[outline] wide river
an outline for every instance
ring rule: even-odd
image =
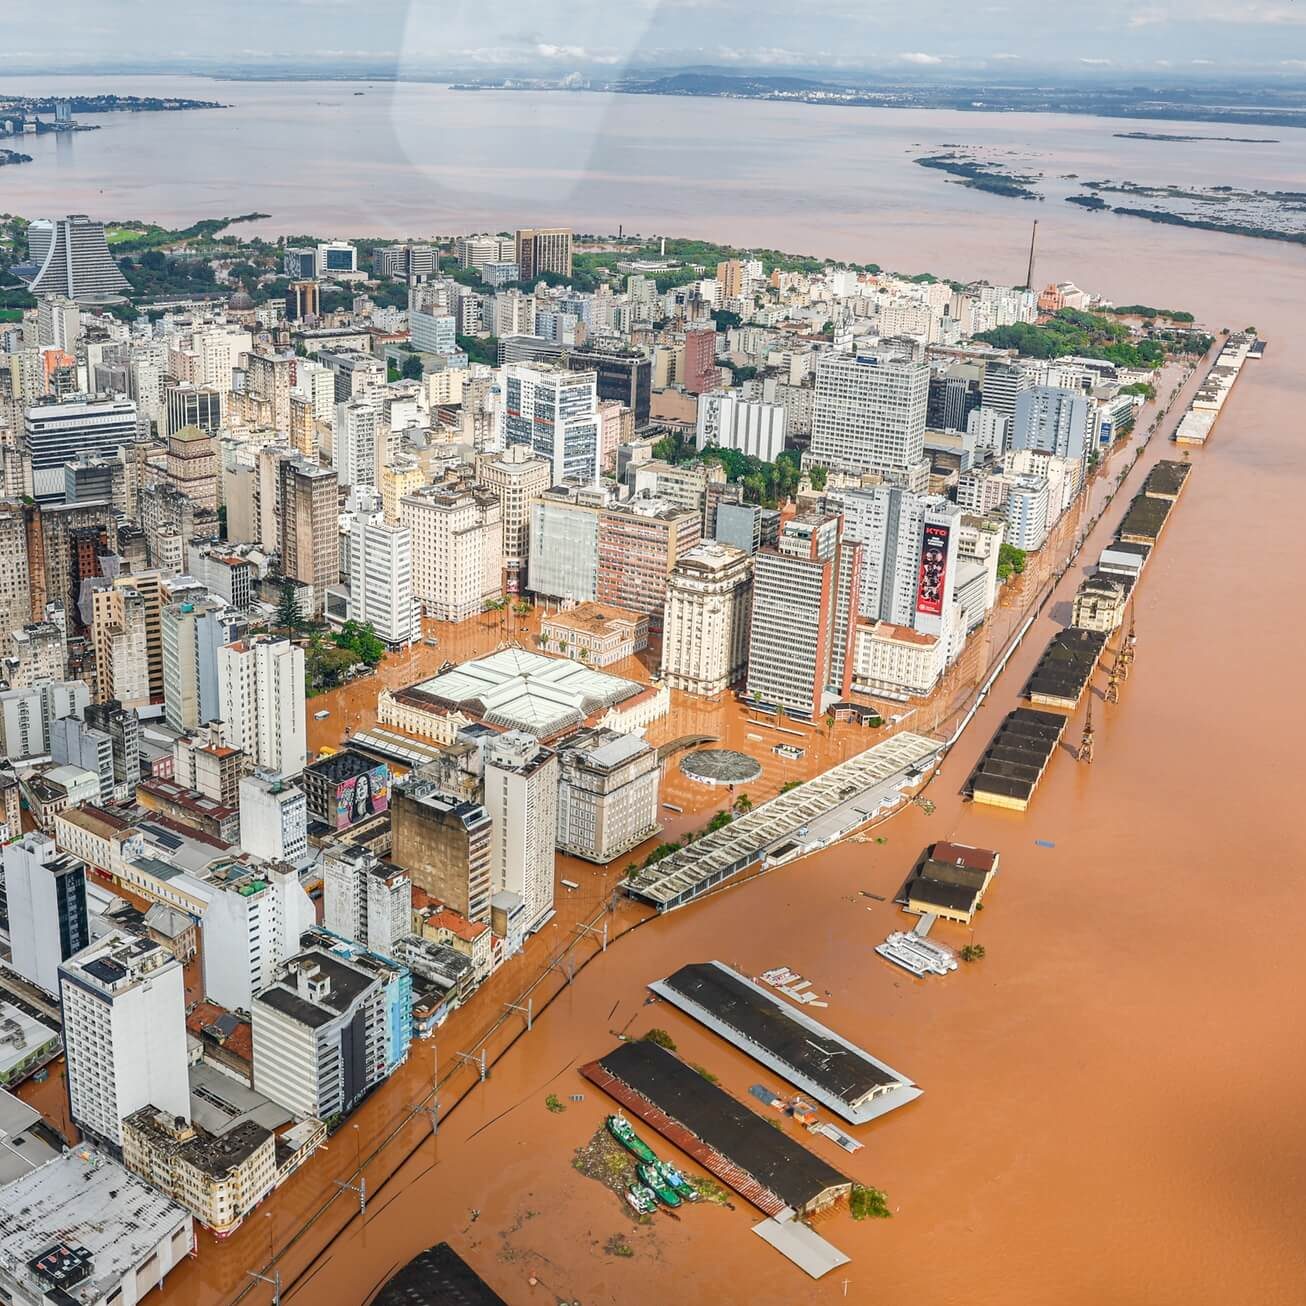
[[[640,929],[584,970],[402,1172],[319,1258],[307,1239],[283,1260],[292,1302],[356,1303],[418,1249],[446,1237],[510,1303],[911,1301],[919,1306],[1299,1306],[1306,1297],[1306,1130],[1300,1103],[1306,1075],[1306,844],[1302,831],[1305,512],[1306,249],[980,195],[911,164],[911,154],[949,142],[1036,152],[1050,174],[1285,188],[1306,173],[1306,134],[1274,129],[1280,145],[1120,141],[1112,133],[1136,129],[1223,135],[1226,129],[1055,117],[825,109],[747,102],[450,91],[428,86],[277,85],[141,79],[111,89],[231,100],[224,112],[106,118],[103,132],[31,143],[36,162],[0,172],[0,208],[33,216],[71,211],[174,222],[261,209],[269,232],[425,234],[558,221],[583,230],[685,234],[1007,282],[1022,279],[1031,216],[1040,218],[1039,282],[1068,279],[1121,300],[1188,308],[1213,327],[1255,324],[1271,343],[1264,361],[1248,365],[1137,592],[1138,658],[1117,706],[1096,700],[1097,761],[1088,769],[1061,749],[1026,816],[967,806],[957,793],[1066,603],[1059,597],[931,788],[933,815],[914,808],[884,826],[885,844],[847,844]],[[637,1229],[612,1195],[569,1165],[607,1108],[574,1067],[612,1048],[612,1030],[663,1025],[734,1094],[773,1078],[666,1008],[643,1008],[645,982],[708,956],[756,971],[786,963],[831,992],[824,1019],[921,1083],[921,1101],[857,1133],[867,1146],[853,1158],[816,1139],[826,1158],[887,1191],[895,1218],[861,1225],[836,1215],[820,1227],[853,1261],[815,1284],[758,1242],[749,1210],[694,1209]],[[916,981],[869,951],[901,917],[858,891],[891,894],[924,844],[945,837],[1001,849],[1003,869],[975,930],[987,959],[943,980]],[[294,1227],[276,1207],[168,1281],[167,1301],[224,1302]],[[360,1115],[368,1140],[400,1109],[394,1099]],[[332,1167],[369,1142],[345,1129],[332,1144]],[[585,1095],[560,1115],[544,1110],[545,1093]],[[53,82],[9,78],[0,90],[49,89]],[[636,1253],[629,1259],[604,1250],[618,1232]]]

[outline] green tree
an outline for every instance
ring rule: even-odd
[[[670,1034],[664,1029],[655,1027],[648,1030],[642,1037],[642,1041],[648,1041],[672,1052],[676,1051],[676,1045]]]
[[[733,803],[733,807],[736,812],[740,814],[744,814],[752,810],[753,806],[752,800],[747,793],[740,793],[735,799]]]
[[[1027,558],[1026,552],[1010,544],[1005,543],[1000,546],[997,574],[1000,579],[1005,580],[1014,574],[1019,576],[1025,570]]]
[[[423,375],[423,365],[420,356],[415,354],[406,357],[400,370],[402,378],[408,380],[420,380]]]
[[[273,624],[280,627],[289,639],[302,625],[302,618],[296,595],[296,588],[292,581],[286,580],[282,582]]]

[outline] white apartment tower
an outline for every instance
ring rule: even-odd
[[[328,847],[323,864],[324,894],[324,927],[333,933],[385,956],[395,956],[395,942],[412,933],[412,897],[411,880],[407,871],[379,859],[367,849],[355,845],[335,844]]]
[[[240,845],[246,853],[266,861],[280,861],[295,865],[307,854],[307,810],[305,793],[271,772],[242,777],[239,783]]]
[[[600,420],[597,395],[597,374],[592,371],[565,371],[513,363],[504,369],[505,405],[505,440],[508,445],[523,444],[552,464],[552,483],[596,484],[600,474]]]
[[[502,593],[503,558],[500,503],[496,496],[458,484],[446,483],[425,487],[400,501],[400,519],[412,532],[413,592],[428,617],[448,621],[461,621],[481,611],[486,599],[497,599]]]
[[[85,889],[85,864],[78,859],[64,855],[50,837],[33,831],[3,848],[4,887],[6,895],[13,970],[48,993],[57,993],[59,966],[90,942]]]
[[[230,745],[245,752],[258,767],[289,777],[300,775],[307,760],[304,651],[284,639],[263,636],[222,646],[218,652],[220,718],[226,723]]]
[[[852,357],[830,354],[818,364],[813,405],[810,461],[837,470],[855,473],[874,471],[905,476],[923,459],[930,368],[925,363],[884,356],[862,355]]]
[[[388,524],[379,506],[372,502],[350,515],[348,619],[372,625],[378,637],[392,649],[402,648],[414,642],[420,636],[420,626],[414,597],[412,531],[408,526]]]
[[[120,1122],[132,1112],[151,1104],[173,1116],[191,1119],[183,970],[170,952],[148,938],[113,930],[63,964],[59,971],[68,1092],[73,1119],[83,1131],[117,1148],[121,1145]]]

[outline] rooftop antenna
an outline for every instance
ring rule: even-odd
[[[1034,277],[1036,241],[1038,222],[1036,218],[1033,222],[1031,237],[1025,289],[1032,290]]]

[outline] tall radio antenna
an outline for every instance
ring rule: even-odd
[[[1025,289],[1032,290],[1034,278],[1036,242],[1038,222],[1036,218],[1033,222],[1030,245]]]

